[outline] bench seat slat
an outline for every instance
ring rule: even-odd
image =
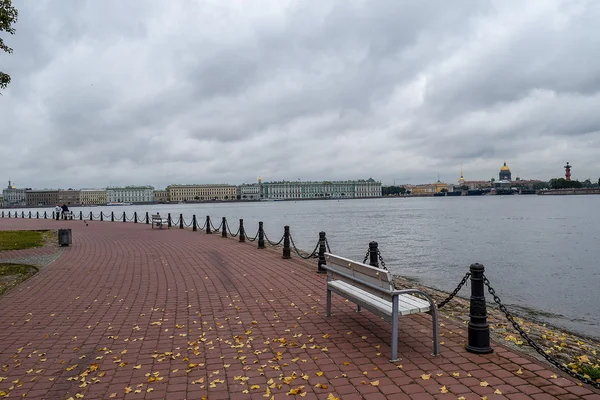
[[[360,289],[346,282],[338,280],[328,282],[329,287],[361,301],[370,304],[379,311],[379,312],[391,317],[392,313],[392,303],[366,291]],[[429,312],[430,306],[428,302],[408,294],[401,294],[399,297],[399,315],[407,315],[422,312]]]

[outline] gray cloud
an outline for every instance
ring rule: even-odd
[[[316,3],[294,0],[175,2],[147,1],[69,1],[15,2],[20,12],[16,35],[5,38],[15,53],[1,57],[2,69],[12,74],[13,82],[0,98],[0,166],[5,179],[12,178],[21,187],[82,187],[140,183],[162,187],[170,183],[201,182],[248,183],[260,175],[266,180],[377,178],[386,182],[425,183],[438,177],[454,183],[462,164],[467,179],[490,179],[505,160],[520,177],[547,179],[561,175],[565,160],[573,162],[575,179],[600,177],[600,162],[596,155],[600,139],[600,63],[596,33],[600,17],[600,4],[591,0],[579,2],[454,1],[448,4],[430,1],[357,1],[327,0]]]

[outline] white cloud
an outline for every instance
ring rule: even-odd
[[[600,173],[600,162],[595,154],[600,141],[600,60],[595,32],[600,21],[600,4],[591,0],[579,2],[458,1],[447,3],[400,1],[326,0],[313,5],[302,1],[214,1],[196,2],[132,1],[72,2],[15,2],[20,12],[17,34],[5,39],[16,51],[11,55],[1,55],[2,67],[14,80],[0,98],[0,166],[6,181],[10,177],[23,187],[91,187],[112,184],[152,184],[158,187],[171,183],[200,182],[248,183],[260,175],[266,180],[377,178],[388,184],[401,177],[407,183],[422,183],[438,178],[454,182],[463,164],[467,179],[490,179],[505,160],[520,177],[548,179],[560,175],[565,161],[572,162],[574,178],[596,180]]]

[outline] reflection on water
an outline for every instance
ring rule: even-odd
[[[219,226],[222,215],[228,218],[232,231],[237,231],[238,219],[243,217],[247,235],[254,237],[260,220],[264,221],[265,229],[271,240],[278,240],[283,233],[283,225],[289,225],[297,246],[312,251],[321,230],[326,232],[333,252],[362,262],[370,240],[378,241],[386,266],[394,273],[416,279],[423,284],[446,290],[452,290],[473,262],[486,265],[486,273],[500,297],[507,305],[515,305],[536,314],[539,318],[580,333],[600,338],[600,277],[598,240],[600,236],[600,196],[486,196],[481,197],[347,200],[245,203],[213,203],[186,205],[72,208],[77,216],[82,209],[84,214],[114,211],[119,217],[125,210],[130,217],[136,210],[140,216],[158,211],[164,216],[169,212],[175,217],[181,213],[188,222],[194,213],[202,225],[206,215],[210,215],[215,226]],[[463,289],[462,296],[468,296],[468,289]]]

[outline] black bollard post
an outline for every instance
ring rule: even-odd
[[[243,223],[243,219],[240,219],[239,222],[240,223],[239,228],[239,242],[245,242],[245,233]]]
[[[172,222],[171,215],[172,214],[168,213],[168,218],[166,219],[168,219],[167,223],[169,228],[172,226]]]
[[[39,212],[40,211],[36,212],[36,219],[39,219],[40,215],[39,216]]]
[[[222,238],[227,238],[227,224],[226,217],[222,217]]]
[[[92,221],[93,220],[93,216],[92,212],[90,212],[89,217],[89,221]]]
[[[124,211],[122,215],[122,222],[126,222],[126,212]]]
[[[47,219],[47,213],[45,210],[44,215],[44,219]]]
[[[181,213],[180,215],[180,219],[179,221],[180,229],[183,229],[184,227],[183,217]]]
[[[81,220],[83,220],[83,215],[82,211],[80,211],[79,218]]]
[[[4,218],[4,211],[2,211],[2,218]]]
[[[11,213],[9,210],[8,214],[8,218],[11,218]],[[52,213],[53,216],[53,220],[54,218],[54,211],[53,214]]]
[[[378,258],[378,243],[374,241],[373,241],[369,243],[369,265],[373,266],[374,267],[379,267]]]
[[[259,220],[258,242],[258,249],[265,249],[264,234],[263,222]]]
[[[100,221],[103,221],[103,213],[101,210],[100,215]]]
[[[326,273],[327,271],[321,266],[326,265],[325,253],[326,251],[326,233],[322,231],[320,232],[319,233],[319,241],[318,262],[318,273]]]
[[[114,212],[111,212],[111,222],[114,222]]]
[[[284,259],[289,259],[291,258],[290,239],[290,235],[289,226],[285,225],[284,228],[283,254],[282,257]]]
[[[145,223],[147,224],[151,223],[149,221],[149,214],[150,213],[146,212],[145,217]]]
[[[211,226],[210,216],[207,215],[206,218],[206,234],[211,234]]]
[[[32,214],[30,210],[29,212],[29,219],[33,218],[32,217]]]
[[[192,229],[193,231],[197,231],[197,223],[196,216],[194,213],[192,220],[192,225],[193,225]]]
[[[21,218],[25,218],[25,215],[23,210],[22,213]]]
[[[137,211],[135,211],[134,214],[134,223],[137,223],[138,222],[137,215]]]
[[[468,326],[468,341],[466,346],[466,350],[473,353],[482,354],[492,353],[493,351],[490,345],[490,332],[489,325],[487,321],[487,314],[484,290],[484,282],[483,278],[484,272],[484,266],[480,264],[476,263],[470,266],[471,278],[470,319]]]

